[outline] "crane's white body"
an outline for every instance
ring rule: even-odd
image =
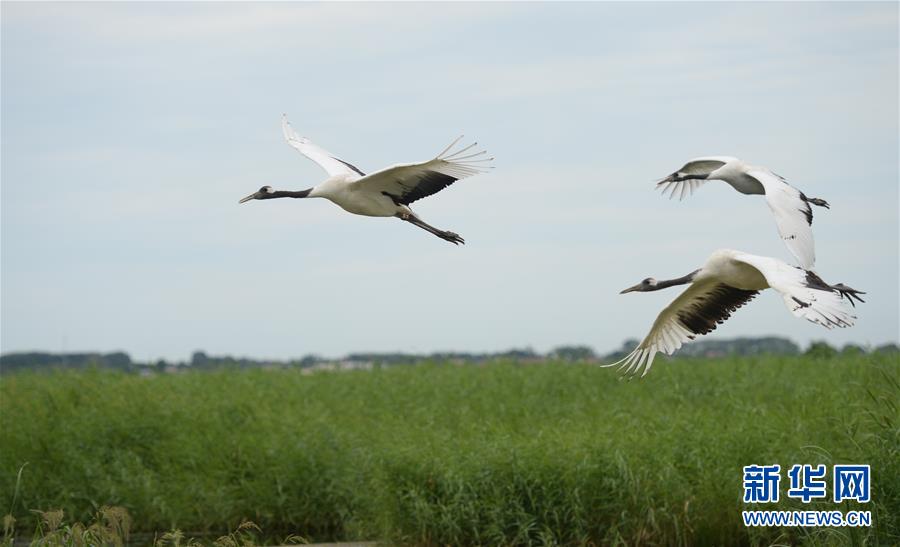
[[[743,290],[762,290],[770,287],[764,274],[758,269],[742,259],[753,256],[754,258],[772,262],[771,267],[779,261],[771,258],[752,255],[731,250],[717,250],[710,255],[695,276],[693,283],[698,284],[709,282],[719,282]]]
[[[842,301],[849,293],[863,294],[841,285],[829,286],[813,272],[789,265],[777,259],[730,250],[718,250],[712,253],[700,269],[673,284],[691,283],[688,287],[658,315],[649,333],[633,352],[620,361],[607,366],[620,365],[626,374],[636,374],[643,368],[642,377],[649,372],[656,353],[661,352],[671,355],[685,343],[699,335],[709,332],[729,317],[731,313],[751,300],[759,291],[771,288],[779,292],[786,306],[792,314],[828,328],[852,326],[856,317],[849,312]],[[650,288],[639,289],[640,285],[627,290],[652,290],[656,280],[649,278],[643,283]]]
[[[341,174],[330,177],[321,183],[312,188],[308,197],[324,198],[332,202],[348,212],[359,215],[378,217],[389,217],[412,213],[411,209],[404,205],[398,205],[389,197],[380,193],[375,193],[356,187],[352,184],[363,178],[355,174]]]
[[[824,201],[818,200],[809,200],[803,193],[786,182],[783,178],[764,167],[751,165],[737,158],[726,156],[710,156],[692,159],[678,171],[660,182],[658,186],[663,188],[663,193],[670,191],[670,197],[677,195],[682,199],[691,194],[708,180],[722,180],[742,194],[751,195],[764,195],[775,219],[779,233],[785,244],[803,268],[810,269],[814,267],[815,261],[814,241],[811,226],[813,214],[810,204]]]

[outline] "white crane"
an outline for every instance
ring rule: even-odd
[[[815,259],[814,242],[811,227],[813,216],[810,204],[830,208],[826,201],[816,198],[809,198],[803,193],[786,182],[784,178],[763,167],[750,165],[737,158],[726,156],[710,156],[691,160],[678,170],[657,183],[657,188],[662,188],[662,193],[670,192],[670,198],[679,195],[679,200],[690,194],[708,180],[722,180],[743,194],[764,194],[767,202],[774,215],[781,238],[803,268],[810,269],[814,267]]]
[[[325,181],[309,189],[297,191],[275,190],[270,186],[264,186],[256,192],[241,199],[239,203],[263,199],[321,197],[331,201],[350,213],[378,217],[396,217],[413,224],[447,241],[457,244],[464,243],[464,239],[455,233],[438,229],[422,221],[409,207],[412,202],[438,192],[460,179],[483,172],[491,167],[485,165],[494,158],[483,157],[487,152],[473,150],[477,142],[453,152],[449,152],[462,137],[458,138],[433,159],[420,163],[398,164],[367,175],[351,164],[340,159],[305,138],[298,135],[283,115],[282,127],[285,138],[289,144],[325,170],[329,176]]]
[[[656,291],[674,285],[692,284],[658,315],[649,333],[634,351],[618,362],[603,366],[619,366],[625,375],[635,376],[643,367],[642,378],[649,371],[656,353],[660,351],[670,355],[691,339],[712,331],[735,311],[756,296],[761,290],[772,288],[779,292],[791,313],[828,328],[852,326],[855,318],[841,301],[844,297],[855,307],[854,299],[863,302],[859,295],[864,293],[841,284],[829,285],[812,271],[789,265],[777,259],[749,254],[732,250],[714,251],[701,268],[683,277],[669,280],[648,279],[619,293]]]

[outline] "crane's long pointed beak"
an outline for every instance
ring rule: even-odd
[[[243,198],[239,201],[239,205],[240,204],[257,198],[258,192],[249,195]]]
[[[623,290],[618,294],[623,294],[636,291],[640,289],[642,285],[643,284],[638,284],[633,286]]]

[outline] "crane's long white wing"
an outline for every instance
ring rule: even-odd
[[[648,374],[657,351],[671,355],[685,343],[700,335],[713,331],[720,324],[730,317],[732,313],[755,297],[759,291],[737,289],[728,285],[711,281],[693,283],[658,315],[649,333],[633,352],[618,362],[603,366],[614,366],[619,365],[624,375],[635,376],[643,367],[642,377]]]
[[[366,176],[352,183],[352,188],[387,195],[399,205],[408,205],[417,200],[431,195],[445,188],[457,180],[481,173],[490,168],[487,164],[494,158],[485,157],[486,152],[473,150],[477,143],[462,148],[454,152],[449,151],[460,141],[461,136],[433,159],[425,162],[394,165]]]
[[[354,166],[336,157],[332,154],[315,144],[305,137],[299,136],[287,120],[286,115],[283,115],[282,122],[283,133],[287,143],[324,169],[329,176],[344,175],[364,176],[364,173]]]
[[[811,226],[813,217],[811,206],[804,194],[786,182],[782,178],[767,170],[757,169],[749,171],[749,175],[755,178],[764,186],[766,200],[775,218],[779,233],[786,246],[804,269],[813,269],[815,262],[815,255],[814,242]]]
[[[838,288],[827,284],[814,272],[790,265],[774,258],[738,253],[734,259],[750,265],[757,269],[765,278],[770,287],[781,293],[784,303],[794,316],[803,318],[830,329],[837,327],[842,328],[852,326],[856,317],[848,311],[842,299],[847,298],[852,303],[852,299],[842,294]]]

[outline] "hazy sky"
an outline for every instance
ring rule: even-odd
[[[681,291],[619,295],[618,291],[647,277],[679,277],[698,267],[716,248],[731,248],[791,261],[762,197],[741,196],[722,182],[711,182],[682,203],[659,197],[652,184],[694,156],[732,155],[772,168],[806,193],[830,201],[832,210],[815,209],[817,272],[830,283],[843,282],[869,293],[853,329],[831,331],[791,316],[778,295],[768,290],[713,333],[719,337],[784,335],[804,344],[812,340],[882,344],[898,336],[898,3],[831,3],[326,4],[2,3],[2,350],[127,350],[135,359],[187,359],[192,351],[284,359],[309,353],[336,356],[355,351],[498,350],[529,345],[542,352],[560,344],[583,343],[605,352],[647,333],[657,313]],[[468,243],[458,248],[402,221],[353,216],[324,200],[279,200],[238,205],[238,199],[266,184],[285,189],[304,189],[324,180],[324,172],[284,143],[279,125],[284,111],[299,132],[365,171],[431,157],[462,132],[496,156],[494,173],[464,180],[413,207],[428,223],[462,234]]]

